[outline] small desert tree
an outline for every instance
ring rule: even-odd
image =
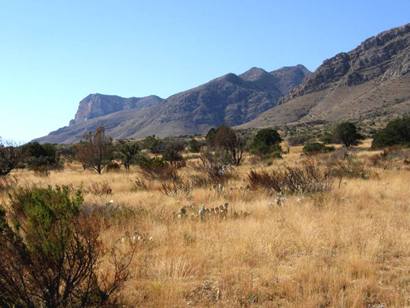
[[[8,174],[14,169],[17,167],[20,160],[21,155],[20,154],[20,150],[16,147],[9,145],[3,145],[0,138],[0,176],[4,176]]]
[[[231,164],[236,166],[240,165],[243,155],[245,145],[243,140],[236,133],[232,128],[225,126],[220,126],[216,131],[213,142],[214,146],[217,150],[221,150],[225,152]]]
[[[129,259],[124,263],[116,261],[114,265],[113,279],[97,279],[97,266],[102,256],[103,250],[98,239],[98,220],[81,211],[82,197],[80,192],[73,192],[67,187],[47,188],[20,188],[11,193],[7,212],[0,206],[0,305],[7,307],[75,307],[102,306],[112,303],[112,296],[121,287],[123,282],[127,279]]]
[[[138,143],[130,141],[122,140],[121,140],[117,146],[116,156],[120,159],[126,170],[129,170],[131,165],[136,163],[137,160],[140,154],[140,148],[138,144]]]
[[[161,152],[162,156],[164,160],[169,162],[173,165],[177,165],[178,163],[183,161],[183,157],[181,153],[184,149],[184,144],[179,142],[173,141],[168,141],[165,145],[163,150]]]
[[[192,138],[188,143],[188,148],[191,153],[199,153],[201,149],[201,142],[194,138]]]
[[[148,149],[151,153],[158,154],[164,149],[164,143],[158,138],[154,135],[150,136],[148,136],[143,140],[142,141],[142,145],[144,149]]]
[[[111,162],[113,154],[112,138],[106,135],[104,127],[100,127],[96,129],[95,133],[90,132],[84,136],[84,139],[77,145],[76,154],[77,159],[83,164],[84,168],[90,168],[94,169],[97,173],[101,174],[105,166]]]
[[[341,143],[347,147],[349,147],[353,145],[357,145],[362,137],[358,132],[355,124],[354,124],[350,122],[344,122],[339,124],[338,124],[334,131],[333,137],[334,141]]]
[[[213,147],[215,145],[214,143],[217,130],[214,128],[210,128],[206,136],[206,143],[208,147]]]

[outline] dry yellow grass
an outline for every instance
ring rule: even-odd
[[[104,245],[128,252],[126,246],[118,247],[118,240],[128,232],[138,231],[153,239],[138,244],[137,254],[131,265],[131,277],[121,294],[126,304],[141,307],[181,307],[189,305],[226,307],[250,306],[279,307],[384,307],[410,307],[410,172],[405,170],[376,170],[379,176],[367,180],[359,179],[343,180],[340,187],[335,186],[331,192],[306,196],[289,196],[282,207],[275,206],[275,197],[265,192],[246,190],[246,175],[253,166],[247,161],[237,171],[237,176],[230,180],[222,192],[209,188],[196,188],[189,194],[167,196],[159,191],[160,183],[150,183],[147,191],[134,190],[133,181],[140,175],[137,170],[99,175],[71,166],[62,172],[53,172],[47,177],[39,177],[27,171],[15,173],[20,185],[44,185],[67,184],[86,187],[96,182],[108,182],[112,189],[112,195],[100,196],[87,193],[85,197],[86,203],[105,204],[113,200],[113,204],[135,210],[135,215],[114,222],[100,235]],[[177,220],[173,214],[182,206],[190,204],[215,206],[228,202],[231,210],[248,211],[250,216],[223,220],[213,219],[202,222],[198,219]],[[289,155],[267,168],[275,168],[276,164],[297,163],[300,158],[300,148],[292,148]],[[189,165],[181,171],[186,179],[194,172]],[[369,153],[365,152],[359,156],[364,157]]]

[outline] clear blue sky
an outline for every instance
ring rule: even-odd
[[[154,94],[164,97],[200,84],[228,72],[241,73],[254,65],[269,70],[300,63],[313,70],[324,60],[342,51],[348,51],[365,39],[382,31],[410,21],[410,1],[350,0],[281,1],[269,0],[187,0],[183,1],[137,0],[0,0],[0,136],[19,141],[27,141],[63,126],[73,117],[79,101],[90,93],[116,94],[123,96],[142,96]]]

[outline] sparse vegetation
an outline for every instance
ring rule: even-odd
[[[322,143],[316,142],[309,142],[305,144],[303,148],[303,152],[307,155],[312,155],[321,153],[325,153],[330,152],[335,150],[335,148],[330,146],[327,146]]]
[[[165,159],[164,151],[168,144],[190,141],[189,137],[162,140],[155,137],[161,147],[153,152],[148,149],[138,151],[128,169],[100,174],[81,169],[81,161],[67,161],[63,172],[50,171],[49,177],[41,177],[27,169],[13,170],[6,176],[0,177],[0,201],[3,206],[2,226],[8,226],[13,232],[6,241],[0,241],[0,253],[0,273],[27,273],[13,280],[20,286],[22,278],[33,291],[28,297],[36,306],[48,305],[37,294],[47,289],[56,290],[52,285],[39,284],[31,277],[53,276],[57,268],[50,260],[51,256],[29,250],[28,256],[38,262],[29,268],[13,245],[17,243],[30,244],[23,231],[31,221],[36,222],[34,244],[49,238],[58,247],[62,240],[81,239],[67,246],[71,264],[88,260],[80,254],[90,252],[86,235],[93,241],[95,266],[87,277],[76,285],[75,294],[65,301],[56,296],[61,306],[80,306],[78,297],[87,298],[87,306],[94,306],[122,304],[126,306],[169,306],[182,307],[187,305],[228,307],[256,305],[263,306],[335,306],[339,305],[365,307],[375,304],[396,307],[405,307],[410,289],[402,274],[408,267],[409,206],[406,202],[410,197],[407,187],[410,180],[410,149],[404,147],[390,148],[377,152],[371,151],[368,139],[358,147],[337,147],[335,151],[311,157],[303,155],[307,147],[293,146],[282,154],[283,159],[261,164],[250,151],[243,150],[240,166],[233,163],[231,153],[214,140],[212,145],[202,146],[199,156],[177,149],[186,164],[180,165]],[[8,294],[0,284],[0,305],[26,305],[20,297]],[[23,220],[16,220],[14,212],[17,205],[25,203],[34,205]],[[62,266],[62,273],[69,273],[77,267]],[[49,223],[38,224],[39,219],[56,222],[51,229]],[[75,187],[82,187],[82,195],[77,198]],[[88,289],[84,287],[86,281],[93,282]],[[112,293],[115,277],[120,277]],[[12,234],[19,241],[11,243]],[[64,274],[60,286],[64,290]],[[315,141],[322,134],[315,132]],[[326,145],[320,144],[320,153]]]
[[[285,167],[281,170],[274,170],[269,173],[265,171],[258,172],[252,169],[248,176],[249,184],[249,188],[254,189],[263,188],[269,191],[273,191],[284,194],[287,193],[312,193],[328,191],[331,189],[331,181],[328,173],[324,171],[320,170],[319,166],[314,161],[310,160],[308,161],[304,161],[301,166],[289,167]]]

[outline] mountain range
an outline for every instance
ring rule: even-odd
[[[81,100],[76,114],[70,125],[59,129],[37,140],[41,142],[70,143],[78,141],[88,131],[94,130],[99,126],[104,126],[108,134],[117,139],[132,138],[139,138],[154,134],[161,137],[181,135],[204,134],[211,128],[224,124],[241,128],[253,128],[321,123],[329,123],[347,119],[356,120],[364,120],[398,116],[410,111],[410,23],[406,25],[383,32],[366,40],[352,51],[340,53],[325,61],[312,73],[302,65],[286,67],[270,72],[254,67],[239,75],[230,73],[194,88],[163,99],[156,96],[126,98],[110,95],[92,94]]]

